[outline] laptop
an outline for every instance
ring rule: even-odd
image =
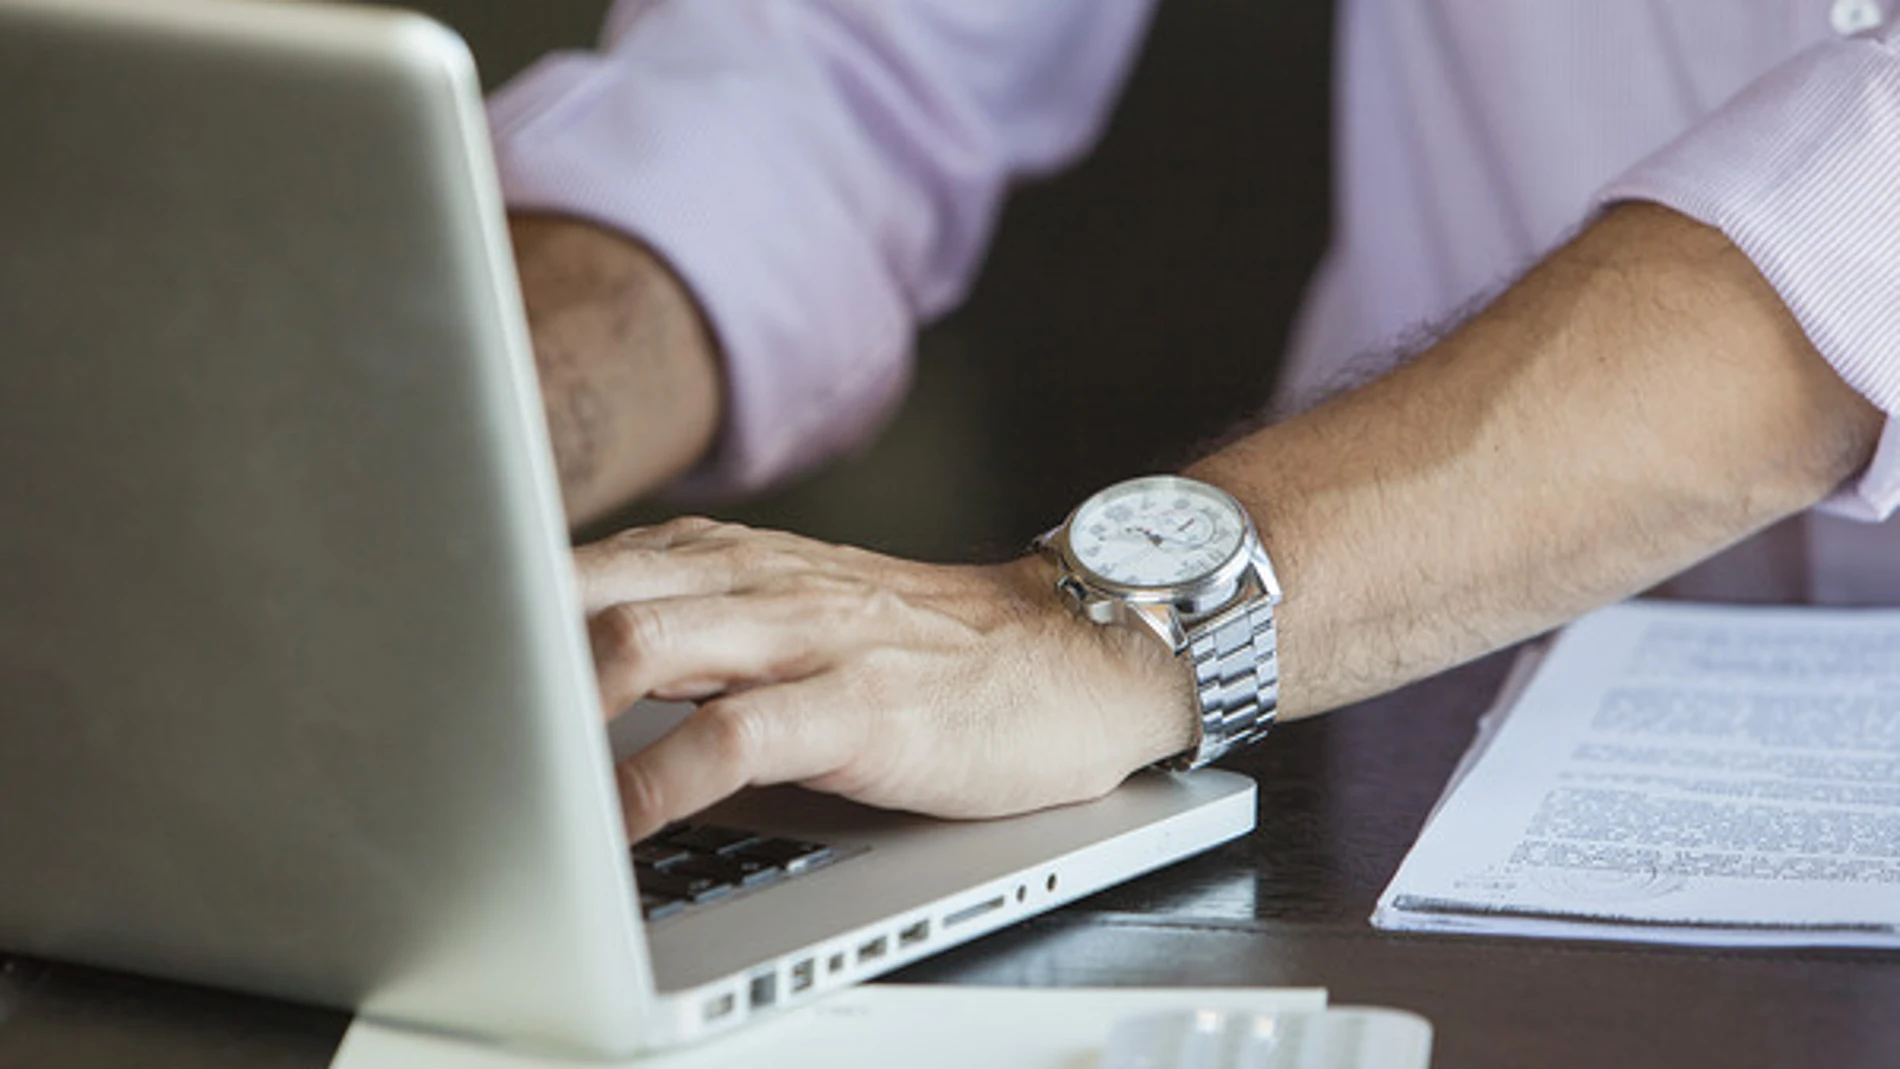
[[[458,37],[422,16],[384,10],[240,0],[0,0],[0,502],[0,948],[345,1008],[411,1026],[596,1057],[687,1042],[795,1006],[1246,833],[1255,818],[1252,782],[1230,773],[1141,774],[1097,803],[964,824],[874,810],[791,788],[755,791],[647,844],[626,843],[611,770],[613,747],[636,747],[680,710],[646,706],[603,726],[473,65]]]

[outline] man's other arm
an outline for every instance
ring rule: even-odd
[[[490,113],[570,516],[583,521],[681,475],[697,491],[745,493],[855,446],[873,432],[903,391],[916,324],[949,309],[963,294],[979,262],[1008,182],[1066,164],[1093,142],[1145,28],[1152,0],[904,0],[652,0],[616,4],[597,53],[553,55],[496,94]]]

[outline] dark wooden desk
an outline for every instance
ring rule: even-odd
[[[1601,1066],[1615,1069],[1900,1066],[1900,953],[1737,952],[1382,934],[1366,923],[1374,901],[1415,836],[1507,664],[1494,659],[1330,717],[1281,728],[1272,743],[1233,763],[1261,781],[1261,828],[1250,838],[903,971],[896,981],[1045,985],[1324,985],[1335,1002],[1397,1006],[1422,1013],[1436,1025],[1434,1065],[1442,1069]],[[0,1069],[260,1069],[322,1069],[349,1022],[344,1015],[37,962],[0,963]]]

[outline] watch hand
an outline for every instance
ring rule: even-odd
[[[1139,525],[1129,524],[1122,529],[1124,534],[1135,536],[1157,548],[1163,544],[1164,536]]]
[[[1196,544],[1190,537],[1180,537],[1176,534],[1155,534],[1152,540],[1157,549],[1164,545],[1186,546],[1190,547]],[[1188,530],[1185,527],[1178,530]]]

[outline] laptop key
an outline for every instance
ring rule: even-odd
[[[660,895],[651,894],[643,890],[640,895],[640,906],[644,918],[649,921],[659,920],[685,909],[687,904],[684,900]]]
[[[691,876],[703,876],[720,882],[750,887],[782,877],[785,873],[781,867],[765,860],[741,856],[697,855],[678,863],[668,869],[668,873]]]
[[[631,847],[643,914],[651,921],[724,897],[736,891],[750,891],[802,873],[839,856],[826,844],[776,837],[718,825],[675,823]]]
[[[636,866],[645,866],[655,868],[664,868],[694,855],[686,849],[669,843],[653,840],[646,840],[632,845],[632,856]]]
[[[660,840],[674,846],[701,853],[716,853],[723,854],[746,848],[760,841],[760,836],[753,832],[714,825],[687,825],[677,830],[662,833]]]
[[[825,844],[781,838],[771,838],[749,845],[737,852],[735,856],[764,861],[784,869],[788,874],[796,874],[830,858],[834,854],[833,848]]]
[[[636,879],[643,891],[649,891],[656,895],[698,903],[725,895],[734,889],[734,884],[702,875],[687,875],[669,870],[654,870],[650,872],[636,872]]]

